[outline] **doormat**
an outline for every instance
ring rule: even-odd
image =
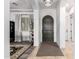
[[[38,51],[36,56],[64,56],[62,52],[57,44],[58,43],[42,43]]]

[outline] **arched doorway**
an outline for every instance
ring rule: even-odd
[[[43,18],[42,23],[42,34],[43,36],[42,35],[43,42],[51,43],[54,42],[54,19],[49,15],[47,15]]]

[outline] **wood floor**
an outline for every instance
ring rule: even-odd
[[[40,47],[36,47],[33,51],[29,56],[28,59],[73,59],[73,55],[74,51],[73,53],[74,46],[74,42],[66,42],[66,48],[64,49],[62,49],[62,51],[64,55],[65,56],[47,56],[37,57],[36,55],[39,48]]]

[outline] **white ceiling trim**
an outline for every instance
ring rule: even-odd
[[[31,15],[35,13],[32,12],[12,12],[10,13],[17,14],[22,14]]]
[[[33,12],[33,9],[10,9],[11,12]]]

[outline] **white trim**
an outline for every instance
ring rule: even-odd
[[[10,9],[10,12],[14,14],[33,14],[33,10],[31,9]]]
[[[10,9],[10,12],[32,12],[34,10],[32,9]]]
[[[11,12],[14,14],[33,14],[33,12]]]

